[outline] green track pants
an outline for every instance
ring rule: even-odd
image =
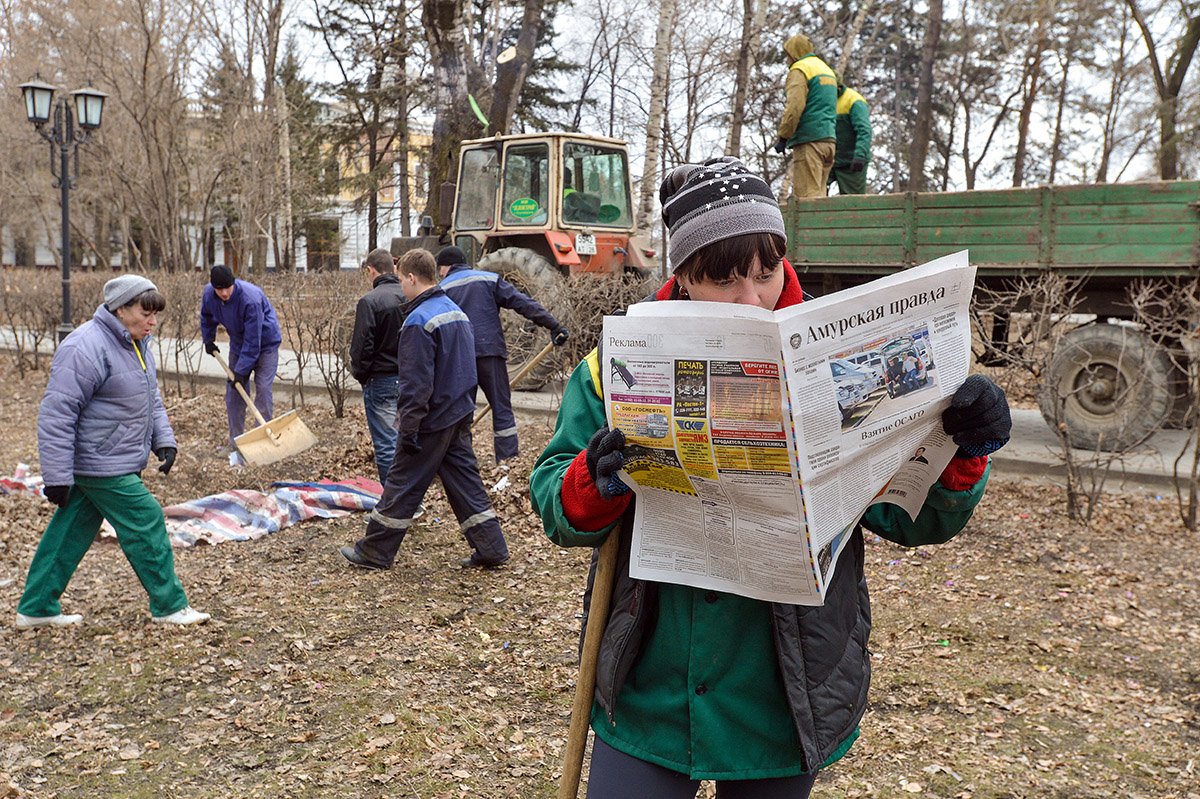
[[[116,531],[119,544],[148,595],[151,615],[164,617],[189,605],[175,571],[173,557],[161,506],[136,473],[114,477],[76,477],[66,506],[57,510],[43,534],[32,561],[18,612],[28,616],[41,617],[61,614],[60,598],[77,567],[95,539],[103,519],[107,519]]]

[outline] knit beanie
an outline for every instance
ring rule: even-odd
[[[144,292],[150,290],[156,290],[156,285],[144,276],[133,274],[126,274],[110,280],[105,283],[103,290],[105,307],[112,311],[122,307]]]
[[[438,267],[447,266],[453,266],[467,263],[467,259],[464,252],[459,248],[455,246],[449,246],[440,250],[436,257],[436,263]]]
[[[233,272],[227,265],[219,264],[212,267],[210,273],[210,281],[212,286],[216,289],[223,289],[228,288],[234,285],[235,279]]]
[[[774,233],[787,240],[782,215],[770,186],[760,177],[750,172],[740,160],[726,156],[708,160],[702,165],[684,164],[671,171],[662,182],[659,193],[663,219],[669,231],[667,253],[669,265],[673,272],[698,250],[717,241],[751,233]]]

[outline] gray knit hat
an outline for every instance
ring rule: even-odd
[[[663,218],[669,232],[668,263],[673,271],[698,250],[717,241],[751,233],[774,233],[786,240],[783,218],[771,188],[761,177],[750,172],[740,160],[729,156],[707,160],[703,165],[685,164],[675,168],[663,179],[659,194]]]
[[[126,274],[110,280],[104,285],[104,305],[112,312],[125,305],[144,292],[150,290],[157,290],[155,284],[142,275]]]

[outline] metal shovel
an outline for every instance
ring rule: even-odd
[[[318,439],[298,416],[297,411],[291,410],[268,421],[263,418],[245,389],[237,380],[219,351],[213,355],[222,367],[249,409],[253,414],[259,426],[233,439],[235,446],[247,462],[257,465],[267,465],[302,452],[317,443]]]

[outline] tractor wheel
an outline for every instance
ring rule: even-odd
[[[478,262],[479,269],[497,273],[519,290],[536,299],[553,314],[559,315],[553,305],[562,283],[562,275],[550,261],[532,250],[515,247],[506,247],[484,255]],[[504,310],[500,316],[508,349],[508,363],[510,378],[549,343],[549,332],[514,312]],[[563,367],[553,351],[514,388],[521,390],[539,390]]]
[[[1039,405],[1043,416],[1053,428],[1064,424],[1071,445],[1077,448],[1118,452],[1132,448],[1166,424],[1174,403],[1171,362],[1165,351],[1141,332],[1131,327],[1100,323],[1077,328],[1064,336],[1054,354],[1039,395]]]

